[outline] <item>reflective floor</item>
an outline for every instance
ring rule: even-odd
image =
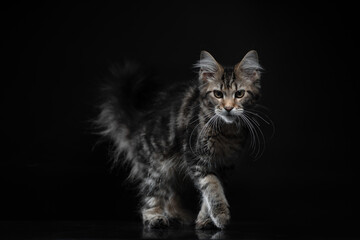
[[[261,223],[242,223],[244,222],[232,223],[226,230],[196,230],[192,227],[184,227],[165,229],[154,229],[152,230],[144,228],[138,223],[107,221],[96,222],[92,221],[72,221],[50,222],[12,222],[0,222],[0,239],[52,239],[59,240],[82,239],[89,239],[93,240],[100,239],[239,239],[250,239],[254,240],[261,239],[261,240],[268,239],[360,239],[355,236],[347,234],[350,232],[334,231],[334,228],[325,228],[321,230],[317,228],[311,228],[292,226],[277,226]]]

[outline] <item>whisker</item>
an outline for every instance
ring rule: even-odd
[[[260,111],[254,109],[248,110],[247,109],[243,111],[246,113],[248,113],[257,117],[267,124],[271,126],[272,130],[272,135],[271,133],[270,139],[272,139],[274,137],[275,133],[276,130],[275,125],[271,118],[266,114]],[[264,116],[261,116],[262,115]]]
[[[264,124],[272,127],[272,132],[271,139],[275,133],[275,127],[273,122],[268,115],[256,109],[244,110],[240,115],[236,115],[237,119],[234,123],[237,130],[239,131],[243,128],[247,128],[249,135],[249,143],[250,155],[254,157],[255,160],[259,159],[265,151],[266,147],[266,139],[263,128]],[[200,114],[197,114],[191,118],[192,122],[188,125],[198,122],[192,130],[189,140],[190,149],[192,153],[196,156],[200,157],[200,155],[205,154],[206,149],[209,147],[207,142],[205,138],[206,134],[211,134],[221,132],[222,126],[224,122],[220,116],[213,112],[213,109],[203,106],[197,105],[199,106],[193,106],[193,108],[200,106],[203,109],[207,109],[211,111],[207,112],[207,111],[201,115],[202,119],[199,119]],[[194,142],[193,137],[196,132],[196,139]],[[197,118],[194,121],[193,118]]]
[[[266,142],[265,137],[263,132],[260,127],[260,126],[257,121],[250,116],[246,115],[246,113],[244,113],[245,118],[251,123],[254,123],[251,125],[253,125],[256,135],[258,139],[258,141],[257,141],[259,145],[257,146],[259,147],[257,153],[256,158],[260,158],[265,150],[266,144],[265,146]],[[261,138],[259,136],[260,134]],[[263,148],[261,147],[262,145],[263,147]]]
[[[258,128],[254,122],[249,119],[249,117],[244,114],[242,115],[241,115],[243,120],[246,122],[249,130],[250,136],[250,148],[252,148],[251,156],[252,155],[254,155],[254,158],[257,159],[261,154],[261,141],[258,132],[257,133]]]
[[[243,115],[239,115],[239,116],[243,122],[245,126],[246,127],[248,128],[250,136],[250,146],[249,146],[252,150],[251,155],[254,154],[255,150],[255,142],[254,138],[255,138],[252,127],[250,126],[248,121],[247,121]]]
[[[210,114],[205,114],[204,117],[207,118],[210,117],[210,119],[206,122],[200,131],[195,142],[195,145],[198,145],[199,140],[201,139],[203,134],[205,134],[212,125],[215,118],[216,119],[218,117],[216,114],[211,117],[212,113],[208,113]],[[194,133],[195,130],[198,129],[199,125],[203,122],[199,121],[199,122],[193,129],[190,135],[189,139],[189,143],[190,149],[194,155],[198,156],[198,154],[196,153],[198,150],[199,149],[195,149],[195,152],[192,146],[192,137]],[[197,146],[196,148],[198,148]]]
[[[195,118],[196,119],[187,125],[190,125],[194,123],[198,120],[199,117],[197,113],[196,115],[192,117],[189,121],[190,121]],[[205,118],[209,118],[212,114],[213,113],[209,113],[204,115]]]

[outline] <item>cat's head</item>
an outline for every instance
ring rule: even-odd
[[[200,91],[206,105],[211,109],[213,108],[215,114],[219,116],[227,123],[232,123],[237,120],[244,111],[254,105],[259,98],[260,94],[260,83],[261,67],[258,60],[258,56],[256,50],[250,50],[239,63],[232,67],[224,67],[218,63],[212,55],[206,51],[202,51],[200,55],[200,59],[196,65],[199,69]]]

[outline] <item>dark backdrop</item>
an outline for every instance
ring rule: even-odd
[[[130,3],[105,4],[101,3],[71,4],[15,4],[1,7],[2,66],[1,77],[1,121],[2,151],[0,165],[1,202],[0,209],[0,220],[138,220],[136,192],[131,185],[125,184],[126,170],[110,171],[107,141],[96,145],[98,137],[94,135],[90,120],[96,116],[95,104],[98,100],[97,86],[111,63],[127,58],[139,61],[159,69],[170,81],[195,77],[192,66],[198,59],[200,50],[208,50],[220,63],[235,64],[251,49],[257,49],[264,69],[262,104],[268,107],[276,128],[275,137],[268,142],[265,153],[257,161],[239,166],[233,174],[227,192],[234,221],[263,221],[273,223],[290,223],[299,225],[326,226],[330,225],[353,226],[358,225],[359,204],[357,175],[359,168],[356,116],[359,112],[357,102],[358,78],[357,74],[358,44],[354,37],[357,30],[354,6],[344,4],[326,3],[315,5],[298,2],[294,4],[248,1],[236,3]]]

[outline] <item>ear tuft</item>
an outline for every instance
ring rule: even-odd
[[[215,59],[209,52],[205,51],[201,51],[199,60],[194,66],[195,68],[199,68],[199,78],[202,80],[212,80],[217,72],[222,68],[220,66]]]
[[[248,78],[254,81],[260,79],[260,78],[262,67],[260,66],[257,52],[254,50],[250,50],[239,63],[235,65],[235,71],[237,75]]]

